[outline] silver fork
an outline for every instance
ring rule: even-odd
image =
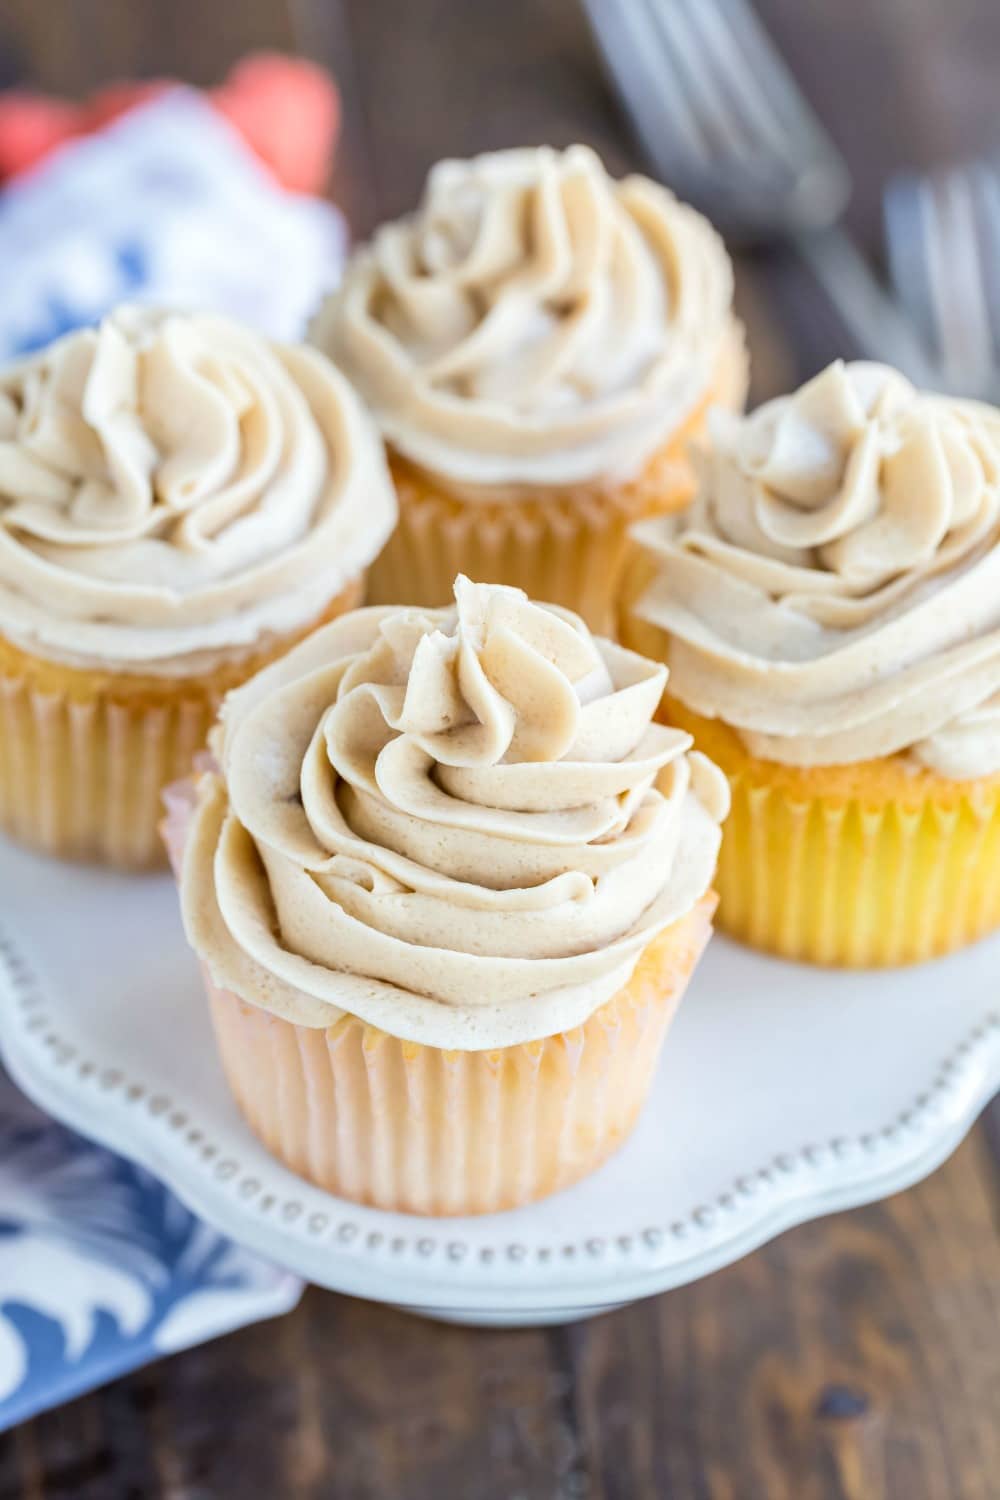
[[[995,401],[1000,400],[1000,173],[987,161],[977,161],[929,173],[903,172],[890,180],[883,199],[889,273],[899,300],[926,343],[930,355],[939,368],[938,386],[957,393]]]
[[[783,242],[794,246],[805,259],[861,352],[896,365],[921,384],[928,384],[928,360],[920,340],[846,234],[835,226],[851,188],[846,166],[804,97],[747,0],[582,0],[612,82],[654,171],[684,198],[701,209],[735,242]]]

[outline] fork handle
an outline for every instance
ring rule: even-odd
[[[794,235],[792,244],[809,268],[862,356],[894,366],[920,388],[932,389],[936,386],[933,365],[918,335],[897,304],[882,287],[867,261],[847,234],[837,227]]]

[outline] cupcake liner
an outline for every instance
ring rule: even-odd
[[[294,1171],[336,1195],[389,1210],[442,1215],[474,1214],[514,1208],[564,1188],[600,1165],[628,1136],[647,1096],[667,1028],[709,935],[715,897],[707,894],[687,916],[664,931],[645,949],[628,984],[576,1029],[541,1040],[482,1052],[448,1051],[404,1041],[347,1014],[326,1030],[293,1024],[214,986],[207,973],[205,979],[219,1051],[230,1087],[252,1131],[271,1152]]]
[[[59,857],[94,860],[125,868],[144,868],[165,862],[158,830],[164,786],[189,772],[225,693],[298,640],[303,631],[262,648],[237,655],[202,675],[174,678],[139,677],[66,667],[29,654],[0,639],[0,830],[27,846]],[[353,582],[322,615],[324,622],[359,602],[362,584]]]
[[[529,491],[495,501],[481,496],[464,499],[392,454],[389,458],[400,504],[397,529],[370,570],[368,600],[374,604],[402,603],[436,608],[451,602],[454,578],[461,572],[478,582],[502,583],[522,588],[530,598],[561,605],[581,615],[591,629],[603,635],[615,634],[617,593],[634,547],[628,530],[637,519],[682,508],[693,497],[694,473],[687,455],[688,442],[702,429],[709,404],[742,405],[746,387],[746,366],[741,333],[709,395],[635,479],[623,483]]]
[[[672,704],[664,717],[694,734],[697,744],[727,772],[732,790],[732,809],[724,830],[716,883],[719,895],[718,927],[749,945],[787,958],[834,966],[871,967],[906,965],[948,953],[1000,927],[1000,777],[954,783],[928,772],[906,770],[897,757],[845,767],[801,769],[759,760],[746,753],[732,729],[699,718]]]
[[[370,571],[369,602],[379,604],[402,602],[427,607],[442,607],[452,597],[454,578],[462,572],[477,582],[503,583],[521,588],[532,598],[562,605],[582,616],[592,630],[607,635],[614,629],[614,595],[628,555],[630,514],[610,501],[591,498],[579,505],[560,497],[549,501],[461,502],[423,487],[422,480],[393,464],[400,509],[398,528]],[[690,497],[686,489],[664,492],[662,510],[681,506]]]
[[[21,843],[61,857],[99,860],[122,867],[140,867],[162,862],[162,850],[157,831],[162,786],[187,771],[211,724],[214,706],[204,698],[182,698],[155,706],[117,701],[101,692],[82,702],[65,693],[36,691],[28,681],[7,677],[0,679],[0,710],[4,732],[0,736],[0,828]]]

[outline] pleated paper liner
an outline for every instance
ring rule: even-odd
[[[259,1140],[290,1169],[336,1195],[384,1209],[439,1215],[475,1214],[514,1208],[564,1188],[598,1167],[626,1140],[647,1097],[666,1031],[709,936],[716,896],[709,894],[685,917],[661,933],[643,953],[629,983],[578,1028],[541,1040],[484,1052],[447,1051],[403,1041],[348,1015],[326,1030],[292,1024],[206,982],[217,1040],[227,1078],[246,1120]]]
[[[919,962],[953,951],[1000,927],[1000,776],[961,783],[906,766],[898,756],[844,767],[796,768],[759,760],[748,754],[733,729],[693,714],[673,700],[663,709],[666,721],[692,732],[699,747],[728,773],[734,801],[724,832],[716,883],[720,898],[718,925],[722,930],[755,947],[788,958],[844,967],[896,966]]]
[[[59,857],[94,860],[126,868],[141,868],[166,862],[157,826],[162,814],[161,792],[167,784],[187,774],[205,739],[223,695],[308,633],[300,631],[238,654],[200,676],[158,677],[73,668],[34,656],[0,638],[0,830],[28,846]],[[359,604],[363,587],[360,580],[351,583],[308,629]]]
[[[390,463],[400,505],[399,526],[370,570],[368,599],[372,604],[397,603],[436,607],[451,603],[453,580],[460,571],[476,581],[518,586],[535,600],[563,605],[581,615],[591,629],[603,635],[615,634],[617,592],[633,547],[627,531],[638,519],[683,508],[693,496],[694,476],[688,453],[688,443],[702,431],[708,406],[718,403],[741,408],[746,393],[747,367],[740,329],[711,391],[635,478],[615,484],[529,490],[494,500],[483,495],[464,498],[390,452]]]

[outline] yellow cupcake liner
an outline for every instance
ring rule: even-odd
[[[452,602],[455,575],[462,572],[476,581],[518,586],[535,600],[559,604],[580,614],[591,629],[606,636],[615,633],[617,594],[634,546],[628,528],[642,518],[683,508],[692,498],[695,483],[687,445],[703,428],[708,406],[719,403],[739,407],[745,398],[747,370],[740,331],[711,391],[635,479],[612,484],[529,490],[497,500],[480,497],[463,498],[391,453],[390,462],[399,502],[399,522],[396,530],[370,570],[368,600],[374,604],[400,603],[436,608]]]
[[[99,693],[85,702],[64,694],[38,692],[24,679],[0,678],[0,827],[12,838],[38,850],[63,857],[93,859],[125,867],[140,867],[161,862],[157,831],[161,787],[184,772],[203,743],[212,719],[212,706],[204,700],[179,698],[171,704],[130,706]]]
[[[898,756],[849,766],[797,768],[760,760],[748,754],[732,728],[694,715],[674,701],[666,704],[663,717],[693,734],[699,747],[727,772],[732,791],[732,810],[725,826],[717,876],[719,929],[752,946],[791,959],[833,966],[872,967],[907,965],[949,953],[1000,927],[1000,776],[965,782],[953,782],[926,770],[914,770]]]
[[[629,1136],[647,1096],[667,1029],[710,932],[715,895],[706,895],[692,911],[649,943],[628,983],[579,1028],[537,1041],[481,1052],[448,1051],[400,1040],[349,1015],[326,1030],[296,1025],[214,987],[206,974],[212,1018],[225,1072],[243,1115],[259,1140],[290,1169],[340,1197],[390,1210],[439,1215],[476,1214],[513,1208],[562,1189],[598,1167]]]
[[[301,631],[232,657],[199,676],[160,678],[69,667],[29,654],[0,637],[0,830],[20,843],[55,856],[98,861],[125,868],[144,868],[166,862],[157,826],[162,814],[161,792],[167,784],[187,774],[205,739],[223,695],[306,634]],[[363,585],[355,580],[322,615],[324,621],[357,605]]]

